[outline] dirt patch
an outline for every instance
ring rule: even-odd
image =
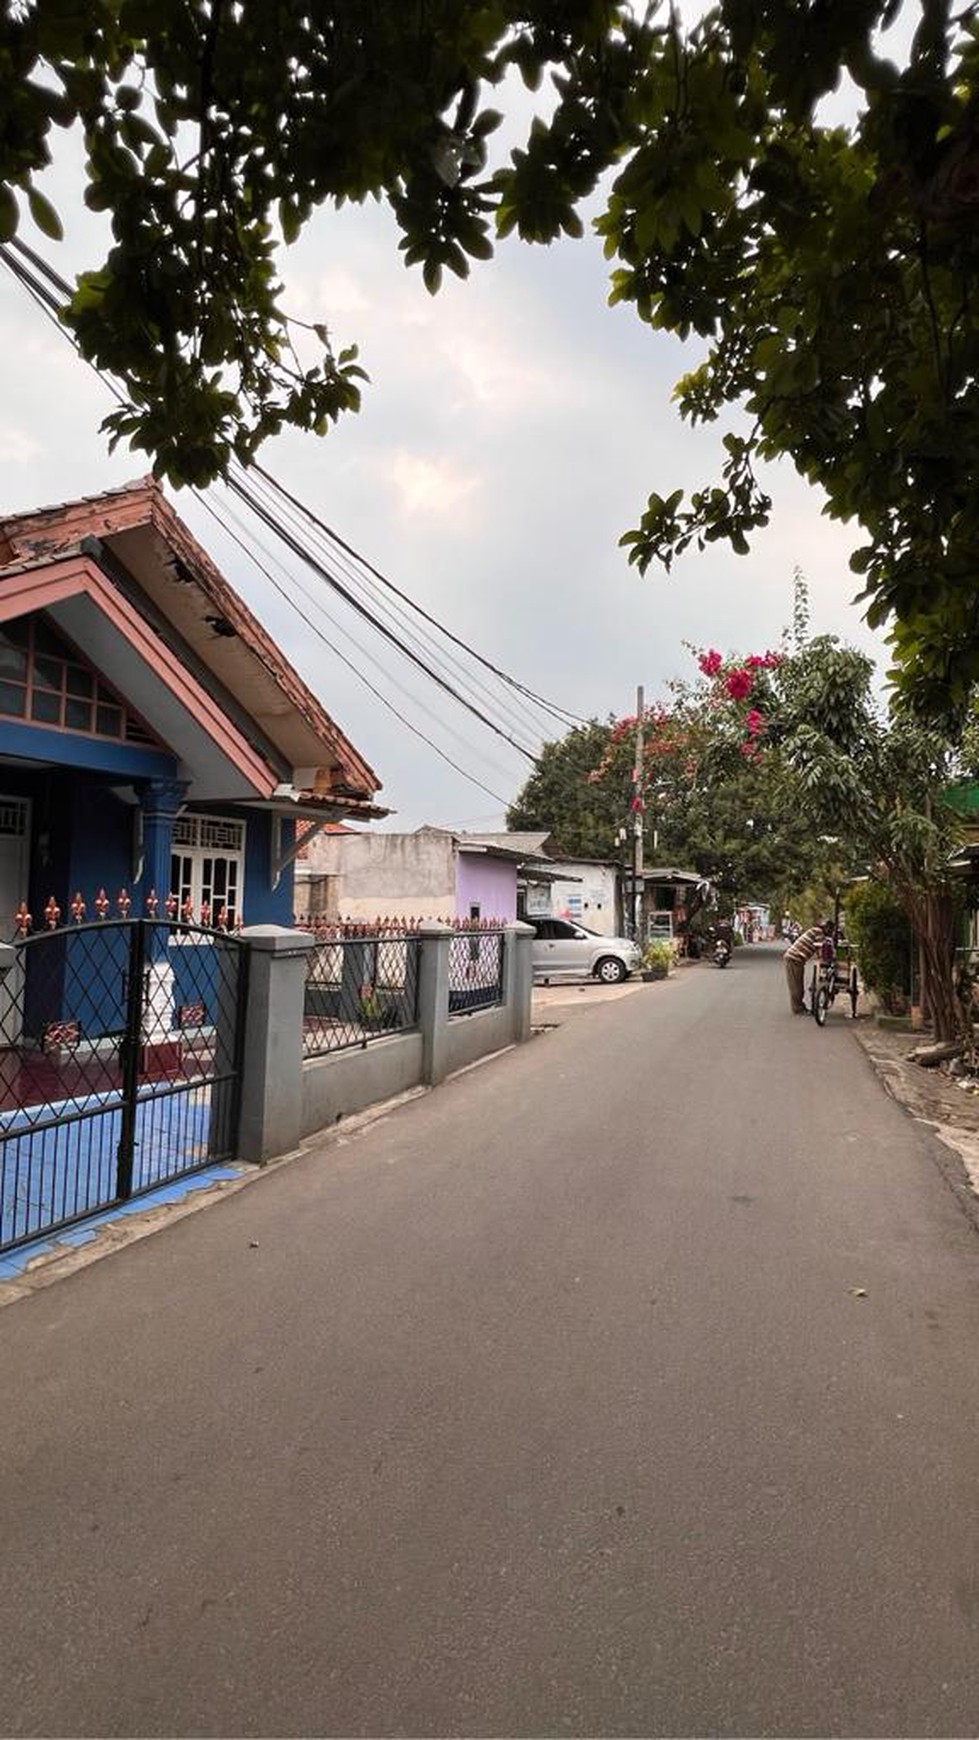
[[[979,1232],[979,1088],[972,1082],[961,1083],[943,1067],[926,1069],[910,1061],[910,1054],[925,1041],[922,1035],[878,1028],[871,1019],[860,1020],[851,1028],[887,1092],[915,1118],[929,1125],[947,1150],[950,1159],[942,1171]]]

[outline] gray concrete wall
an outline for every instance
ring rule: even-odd
[[[369,1106],[402,1093],[422,1083],[422,1034],[417,1030],[372,1040],[364,1049],[349,1050],[305,1061],[302,1074],[302,1136],[307,1137],[363,1110]]]
[[[310,874],[340,877],[337,893],[341,917],[387,917],[432,912],[450,915],[455,911],[455,872],[453,835],[441,830],[423,828],[413,833],[370,833],[320,834],[309,843],[306,862]]]
[[[303,1013],[307,958],[314,941],[308,934],[272,924],[246,927],[240,935],[249,946],[248,995],[245,1016],[239,1130],[239,1152],[241,1159],[261,1163],[295,1148],[301,1137]]]
[[[454,932],[434,920],[423,926],[419,984],[419,1025],[411,1032],[385,1035],[323,1057],[303,1060],[303,1004],[309,935],[272,926],[255,927],[242,935],[252,946],[244,1051],[240,1156],[260,1164],[295,1147],[298,1142],[370,1106],[421,1085],[434,1086],[452,1072],[487,1055],[530,1038],[532,976],[529,927],[517,923],[504,929],[502,1004],[473,1012],[449,1016],[449,949]]]

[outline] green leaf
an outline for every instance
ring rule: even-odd
[[[16,197],[12,189],[8,185],[0,183],[0,243],[9,241],[16,234],[19,218],[19,210]]]
[[[280,200],[279,205],[279,219],[284,241],[288,244],[295,242],[301,233],[301,225],[298,210],[294,203],[290,200]]]
[[[59,241],[63,240],[63,228],[59,215],[49,201],[32,185],[27,191],[28,203],[33,220],[39,229],[52,240]]]

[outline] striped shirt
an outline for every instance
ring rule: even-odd
[[[785,952],[784,959],[807,961],[820,949],[825,933],[823,927],[819,925],[810,928],[802,933],[790,946]]]

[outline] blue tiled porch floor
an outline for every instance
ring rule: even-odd
[[[102,1225],[183,1200],[191,1193],[240,1176],[247,1168],[235,1165],[216,1165],[175,1179],[130,1201],[91,1215],[84,1222],[38,1238],[0,1256],[0,1282],[16,1279],[39,1256],[61,1248],[76,1248],[94,1240]]]

